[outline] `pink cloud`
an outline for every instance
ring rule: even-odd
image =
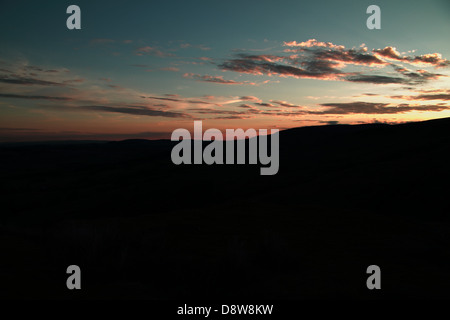
[[[341,45],[334,45],[333,43],[329,42],[320,42],[315,39],[310,39],[306,41],[298,43],[296,41],[284,42],[284,46],[293,47],[303,47],[307,48],[316,47],[324,47],[338,49],[345,49],[345,47]]]

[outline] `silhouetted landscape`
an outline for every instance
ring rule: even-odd
[[[450,118],[402,124],[333,125],[290,129],[280,132],[280,170],[275,176],[260,176],[260,165],[173,165],[170,156],[174,142],[166,140],[128,140],[116,142],[99,141],[1,144],[0,149],[0,174],[2,201],[0,220],[0,276],[2,297],[38,298],[73,298],[212,299],[241,298],[264,299],[343,298],[449,298],[450,272],[449,166],[450,162]],[[72,264],[80,265],[82,272],[82,290],[70,291],[66,288],[66,267]],[[380,265],[382,273],[382,290],[368,290],[366,268],[373,264]]]

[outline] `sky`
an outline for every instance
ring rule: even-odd
[[[203,128],[284,129],[301,126],[382,122],[395,123],[450,117],[450,4],[450,0],[368,1],[299,1],[228,0],[224,1],[18,1],[2,2],[0,16],[0,142],[54,140],[117,140],[133,138],[157,139],[170,138],[171,132],[178,128],[192,129],[194,120],[203,120]],[[68,30],[66,8],[74,3],[81,8],[81,30]],[[366,27],[367,7],[374,4],[381,8],[381,30],[371,30]]]

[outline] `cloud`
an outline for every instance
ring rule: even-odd
[[[188,103],[195,104],[206,104],[210,105],[214,103],[212,103],[200,100],[185,100],[183,101]]]
[[[438,91],[440,90],[434,90],[427,92],[417,95],[412,95],[408,96],[402,95],[393,96],[389,96],[389,98],[395,99],[414,100],[439,100],[450,101],[450,90]]]
[[[212,115],[210,114],[217,115],[222,115],[213,119],[238,119],[244,116],[247,118],[251,117],[253,115],[261,113],[261,110],[260,110],[254,106],[246,104],[242,104],[236,107],[238,108],[234,110],[221,109],[213,108],[191,108],[187,111],[197,114]]]
[[[151,99],[160,100],[176,102],[182,101],[181,99],[173,97],[158,97],[148,96],[150,97],[145,97]]]
[[[39,67],[31,65],[27,65],[22,68],[25,70],[35,72],[52,73],[56,73],[63,72],[62,70],[52,69],[46,69]],[[65,72],[69,71],[65,69],[64,69]]]
[[[364,44],[357,48],[348,49],[341,45],[336,45],[330,42],[320,42],[314,39],[303,42],[294,41],[284,42],[284,46],[289,48],[283,50],[284,54],[263,54],[259,55],[240,53],[218,65],[222,70],[255,75],[262,75],[327,80],[334,80],[365,83],[382,84],[400,84],[417,85],[446,76],[442,74],[433,73],[423,70],[411,71],[403,67],[394,65],[386,60],[393,60],[415,64],[427,64],[431,66],[441,67],[449,65],[448,60],[443,59],[441,55],[436,53],[419,56],[404,57],[393,47],[368,51]],[[349,65],[368,67],[370,70],[346,72],[342,70]],[[393,66],[399,75],[394,77],[388,72],[382,73],[387,66]],[[371,74],[372,70],[376,74]]]
[[[340,63],[335,61],[318,59],[319,60],[310,60],[298,62],[304,69],[310,72],[320,74],[342,74],[342,73],[339,68],[341,68],[344,66]]]
[[[329,42],[320,42],[315,39],[310,39],[306,41],[298,43],[296,41],[284,42],[284,45],[290,47],[301,47],[305,48],[316,47],[322,47],[338,49],[345,49],[345,47],[340,45],[334,45],[333,43]]]
[[[190,116],[184,113],[159,110],[152,109],[146,106],[103,106],[99,105],[99,106],[93,105],[95,106],[81,106],[78,108],[86,110],[105,112],[120,113],[133,115],[152,116],[152,117],[156,116],[172,118],[190,118]]]
[[[339,62],[348,64],[365,65],[386,65],[387,63],[373,54],[367,52],[367,48],[363,46],[356,48],[346,49],[345,46],[339,45],[335,45],[331,43],[319,42],[313,38],[305,42],[298,43],[294,41],[284,43],[285,46],[296,47],[296,49],[285,49],[284,52],[298,53],[302,53],[313,56],[314,60],[322,60]]]
[[[410,82],[407,79],[399,77],[395,77],[379,75],[370,75],[358,74],[356,75],[346,76],[344,79],[351,82],[371,83],[374,84],[405,84]]]
[[[32,128],[10,128],[0,127],[0,132],[10,132],[23,131],[27,132],[30,131],[34,132],[35,131],[39,131],[42,129]]]
[[[289,103],[285,101],[271,100],[271,102],[272,102],[279,105],[283,107],[296,108],[302,108],[302,106],[297,105]]]
[[[253,96],[243,96],[239,98],[240,100],[245,101],[250,101],[261,102],[263,101],[258,98]]]
[[[222,116],[216,117],[213,119],[229,120],[237,120],[249,118],[248,116],[239,116],[235,115],[237,116]]]
[[[429,80],[434,80],[438,79],[442,77],[446,77],[446,75],[436,73],[432,73],[425,70],[421,69],[414,71],[412,71],[404,67],[392,64],[391,65],[395,71],[405,76],[409,81],[405,79],[405,83],[414,84],[419,84],[427,82]]]
[[[426,95],[426,94],[414,96],[413,99],[414,100],[445,100],[449,101],[450,99],[450,93],[446,94],[430,94]]]
[[[448,106],[440,105],[414,105],[402,104],[393,106],[388,103],[355,102],[351,102],[347,103],[325,103],[320,105],[324,107],[329,107],[329,109],[322,111],[311,111],[307,113],[312,114],[319,115],[324,114],[396,114],[409,112],[414,111],[441,111],[450,109]]]
[[[80,84],[84,82],[85,78],[76,77],[74,78],[69,75],[70,71],[65,68],[46,68],[28,64],[23,62],[15,62],[13,63],[7,63],[9,69],[0,69],[0,83],[2,83],[13,86],[17,86],[18,90],[22,86],[30,86],[61,87],[72,87],[72,85]]]
[[[253,104],[258,105],[264,107],[274,107],[274,105],[269,103],[262,103],[256,102]]]
[[[373,51],[375,54],[384,58],[386,58],[399,61],[407,61],[407,57],[402,57],[395,47],[388,46],[383,49],[374,49]]]
[[[315,59],[324,60],[328,60],[346,63],[349,64],[374,66],[379,65],[387,65],[388,63],[369,53],[367,53],[361,49],[355,49],[341,50],[343,49],[336,50],[330,49],[326,50],[322,49],[309,49],[308,51],[312,53]]]
[[[38,79],[26,77],[16,77],[0,76],[0,82],[9,84],[24,85],[31,85],[52,86],[63,86],[66,84],[57,82]]]
[[[46,100],[65,101],[72,101],[73,99],[74,98],[56,96],[52,96],[34,95],[30,95],[10,94],[6,94],[0,93],[0,97],[5,98],[16,98],[21,99],[40,100]]]
[[[63,84],[70,84],[77,83],[81,83],[85,82],[85,79],[81,78],[77,78],[79,79],[75,79],[63,80]]]
[[[182,42],[179,46],[181,49],[194,48],[206,51],[211,49],[211,48],[206,46],[202,44],[198,45],[194,45],[190,43]]]
[[[227,80],[223,79],[223,76],[218,76],[202,75],[191,73],[185,73],[182,77],[194,79],[198,81],[205,82],[215,83],[219,84],[236,85],[242,84],[255,85],[255,83],[245,82],[240,82],[232,80]]]
[[[96,133],[88,132],[66,131],[49,131],[38,129],[27,131],[3,131],[0,127],[0,141],[15,142],[19,142],[23,141],[27,142],[34,141],[50,141],[73,140],[71,139],[80,140],[113,140],[136,139],[170,139],[171,133],[169,132],[162,132],[158,131],[154,132],[121,133]]]
[[[252,113],[256,114],[261,112],[262,111],[257,108],[251,105],[245,104],[241,104],[241,105],[237,107],[245,109],[247,110],[246,113]]]
[[[411,63],[419,64],[430,64],[436,67],[445,67],[450,66],[450,61],[446,59],[443,59],[441,54],[437,53],[433,53],[431,54],[427,54],[419,56],[415,56],[412,60]]]
[[[81,105],[76,106],[58,105],[56,106],[41,106],[41,107],[53,109],[62,111],[67,110],[72,111],[81,110],[85,110],[105,112],[120,113],[133,115],[152,116],[158,116],[172,118],[189,118],[190,116],[184,113],[178,112],[160,110],[147,106],[131,106],[115,105],[111,106],[105,105],[87,105],[89,106]],[[65,101],[76,101],[76,99],[69,97],[52,96],[34,95],[5,94],[4,94],[0,93],[0,98],[13,98],[35,100]]]
[[[190,111],[194,112],[198,114],[220,114],[235,115],[239,115],[244,114],[247,112],[243,112],[234,110],[224,110],[208,108],[191,108],[187,110]]]
[[[143,46],[145,47],[141,47],[136,50],[136,55],[142,56],[143,55],[151,55],[159,57],[174,57],[175,55],[176,54],[168,53],[164,52],[154,47],[148,46]]]
[[[373,52],[377,55],[389,59],[403,62],[411,64],[422,65],[430,65],[436,67],[436,68],[441,67],[445,67],[450,66],[450,61],[446,59],[443,59],[441,54],[437,53],[426,54],[417,56],[403,56],[399,53],[395,47],[388,46],[383,49],[374,49]]]
[[[271,76],[274,75],[285,77],[327,79],[336,79],[336,76],[330,73],[309,71],[308,70],[292,66],[286,65],[270,62],[262,62],[259,60],[252,60],[245,58],[247,59],[235,59],[229,60],[218,66],[224,70],[225,70],[256,75],[263,75],[263,74]]]
[[[324,124],[329,125],[338,125],[339,123],[340,122],[335,120],[331,120],[329,121],[320,121],[318,122]]]
[[[121,86],[118,85],[108,84],[107,87],[117,90],[124,90],[125,88]]]
[[[166,97],[156,97],[150,96],[145,98],[151,99],[158,100],[175,102],[179,102],[193,104],[202,104],[213,105],[217,105],[217,104],[201,100],[184,99],[177,95],[166,95]]]

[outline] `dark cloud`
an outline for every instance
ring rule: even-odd
[[[437,53],[434,53],[417,56],[403,56],[393,47],[389,46],[382,49],[374,49],[373,51],[376,55],[393,60],[399,61],[412,64],[427,64],[436,67],[445,67],[450,66],[450,61],[442,58],[441,54]]]
[[[158,97],[148,96],[150,97],[146,97],[146,98],[158,100],[168,101],[177,102],[182,101],[182,99],[175,98],[163,97]]]
[[[148,132],[126,133],[94,133],[84,132],[62,131],[55,131],[53,132],[36,129],[31,132],[25,131],[18,131],[16,132],[12,131],[8,132],[6,131],[2,132],[0,128],[0,141],[14,142],[49,141],[74,140],[113,140],[136,139],[170,139],[171,133],[169,132]]]
[[[264,107],[273,107],[275,106],[269,103],[262,103],[256,102],[253,104],[258,105]]]
[[[49,100],[66,101],[70,101],[74,99],[67,97],[50,96],[36,95],[30,95],[10,94],[4,94],[0,93],[0,97],[5,98],[16,98],[21,99],[40,100]]]
[[[145,47],[141,47],[136,50],[136,55],[141,55],[139,56],[146,55],[150,55],[160,57],[175,57],[175,54],[171,53],[164,52],[157,48],[149,46],[143,46]]]
[[[297,43],[296,41],[286,42],[283,45],[290,47],[295,47],[295,49],[286,49],[285,52],[296,53],[305,53],[309,56],[312,56],[313,60],[332,61],[348,64],[365,65],[383,65],[388,64],[384,61],[371,53],[369,53],[365,47],[347,49],[341,45],[335,45],[331,43],[319,42],[313,38],[305,42]],[[294,60],[297,56],[293,56]]]
[[[444,94],[446,93],[441,93],[443,94],[424,94],[411,97],[415,100],[450,100],[450,93]]]
[[[191,112],[198,114],[213,114],[220,115],[235,116],[239,116],[257,114],[261,112],[260,110],[253,106],[245,104],[241,105],[237,107],[245,110],[226,110],[222,109],[206,108],[191,108],[187,110]]]
[[[96,105],[92,106],[81,106],[77,108],[87,110],[94,111],[107,112],[128,114],[133,115],[152,116],[156,116],[172,118],[190,118],[190,116],[184,113],[174,112],[169,111],[157,110],[144,106],[109,106]]]
[[[247,116],[218,116],[220,117],[216,117],[213,119],[229,120],[234,120],[245,119],[249,117]]]
[[[270,100],[272,101],[270,102],[272,102],[279,105],[283,107],[296,108],[301,108],[302,106],[292,104],[285,101]]]
[[[0,132],[7,132],[26,131],[24,132],[33,131],[39,131],[42,129],[30,128],[8,128],[0,127]]]
[[[80,83],[86,82],[85,81],[85,79],[80,78],[78,79],[73,79],[65,80],[61,83],[65,84]]]
[[[333,61],[319,60],[309,60],[298,63],[301,67],[280,64],[276,62],[270,62],[258,60],[236,59],[231,59],[218,66],[225,70],[258,75],[271,75],[286,76],[298,78],[309,78],[327,80],[341,80],[353,82],[357,82],[379,84],[416,84],[423,83],[429,80],[438,78],[445,75],[440,74],[430,73],[422,70],[421,72],[402,72],[403,77],[398,77],[386,75],[369,75],[356,72],[350,73],[343,73],[337,68],[339,64]],[[358,57],[366,64],[377,63],[363,55],[365,58]]]
[[[347,49],[349,50],[341,49],[329,49],[325,50],[320,48],[321,49],[306,49],[311,52],[315,58],[321,60],[329,60],[348,63],[350,64],[367,65],[384,65],[388,63],[371,54],[367,53],[361,49],[358,50],[354,49]]]
[[[239,82],[232,80],[226,80],[221,76],[200,75],[191,73],[186,73],[183,75],[185,78],[189,78],[194,79],[198,81],[214,83],[232,85],[243,84],[247,84],[249,83],[243,82]]]
[[[4,83],[22,85],[32,85],[53,86],[65,86],[65,84],[63,83],[56,82],[26,77],[16,77],[0,76],[0,82]]]
[[[287,112],[283,111],[269,110],[270,111],[266,111],[259,113],[263,115],[278,116],[293,116],[306,115],[309,113],[306,111],[295,111]]]
[[[402,104],[393,106],[387,103],[380,103],[358,102],[351,102],[347,103],[329,103],[321,104],[321,106],[326,107],[331,107],[327,110],[323,111],[311,111],[307,113],[319,115],[324,114],[392,114],[403,113],[413,111],[439,111],[448,110],[450,107],[443,105],[414,105]]]
[[[427,72],[423,70],[411,71],[399,68],[395,69],[402,76],[393,76],[389,74],[370,74],[359,72],[343,72],[342,69],[348,65],[358,65],[370,67],[376,67],[375,72],[380,73],[380,67],[391,65],[385,58],[415,64],[420,63],[438,67],[449,66],[449,61],[443,58],[437,53],[419,56],[403,57],[392,47],[388,47],[370,52],[364,47],[348,49],[344,47],[311,39],[307,41],[298,43],[295,41],[285,42],[285,46],[291,47],[284,50],[285,55],[263,54],[259,55],[242,53],[236,54],[235,58],[229,59],[218,65],[223,70],[258,75],[274,75],[282,77],[307,78],[326,80],[337,80],[355,82],[379,84],[404,84],[415,85],[424,83],[430,80],[434,80],[445,75]]]
[[[154,116],[158,116],[172,118],[189,118],[190,116],[183,113],[175,112],[153,109],[151,107],[143,106],[114,106],[94,105],[89,106],[80,106],[76,107],[60,106],[46,106],[49,108],[59,110],[85,110],[105,112],[120,113],[133,115]],[[73,98],[52,96],[30,95],[6,94],[0,94],[0,97],[5,98],[14,98],[36,100],[70,101],[74,100]]]
[[[331,121],[319,121],[319,123],[320,123],[328,125],[335,125],[339,124],[339,121],[333,120],[329,120]]]
[[[30,70],[35,72],[52,73],[57,73],[61,72],[61,70],[51,69],[45,69],[37,66],[27,65],[29,66],[25,66],[24,69],[30,71]]]
[[[187,110],[199,114],[220,114],[235,115],[239,115],[247,113],[245,112],[238,111],[232,110],[225,110],[206,108],[191,108]]]
[[[342,74],[342,72],[337,68],[341,66],[338,62],[334,61],[325,60],[317,59],[318,60],[313,60],[303,61],[299,63],[303,68],[309,72],[316,74],[321,74],[325,73],[332,74]]]
[[[416,100],[441,100],[450,101],[450,90],[446,92],[432,93],[423,93],[425,94],[407,96],[403,95],[389,96],[389,98],[395,99]]]
[[[106,86],[109,87],[113,89],[120,90],[124,89],[124,88],[118,85],[117,85],[110,84]]]
[[[180,96],[176,95],[166,95],[166,97],[156,97],[150,96],[145,98],[147,98],[157,100],[167,101],[176,102],[183,102],[191,104],[198,104],[215,105],[212,103],[200,100],[186,100],[179,98],[175,98]]]
[[[247,101],[255,101],[259,102],[262,101],[258,98],[253,96],[243,96],[239,98],[240,100]]]
[[[370,75],[358,74],[356,75],[346,76],[344,79],[351,82],[374,83],[372,84],[402,84],[409,83],[409,80],[404,78],[387,76],[381,75]]]
[[[212,103],[199,100],[186,100],[185,102],[193,104],[204,104],[211,105]]]
[[[415,84],[419,84],[427,82],[429,80],[433,80],[438,79],[441,77],[446,77],[445,75],[436,73],[432,73],[421,69],[416,71],[412,71],[406,68],[397,65],[391,64],[391,65],[394,69],[394,70],[403,75],[407,78],[411,79],[409,81],[405,79],[405,83]]]
[[[257,75],[270,75],[287,76],[299,78],[318,78],[316,79],[333,78],[332,74],[322,71],[308,71],[308,70],[292,66],[279,64],[274,62],[262,62],[258,60],[240,59],[231,59],[218,66],[224,70]]]
[[[450,66],[450,61],[446,59],[442,59],[440,54],[435,53],[433,54],[429,54],[420,56],[416,56],[410,61],[417,63],[421,63],[430,64],[436,67],[445,67]]]
[[[374,49],[373,52],[377,55],[386,58],[399,61],[408,61],[408,58],[406,57],[401,57],[400,53],[393,47],[389,46],[382,49]]]
[[[247,110],[246,113],[251,113],[256,114],[262,112],[259,109],[251,105],[245,104],[241,104],[241,105],[237,107],[245,109]]]

